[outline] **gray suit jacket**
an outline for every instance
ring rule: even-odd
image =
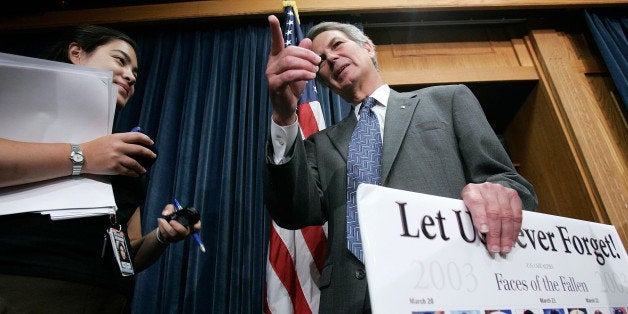
[[[488,123],[478,101],[465,85],[450,85],[424,88],[410,93],[391,92],[387,107],[383,143],[382,186],[459,199],[463,188],[468,183],[494,182],[517,190],[526,210],[536,210],[537,200],[532,185],[517,173],[502,145]],[[273,219],[283,228],[296,229],[310,225],[320,225],[328,221],[328,237],[327,254],[319,285],[321,289],[320,313],[356,313],[369,312],[370,306],[363,264],[351,254],[346,245],[346,160],[349,141],[358,120],[352,111],[344,120],[313,135],[305,141],[297,140],[292,150],[288,154],[289,162],[275,166],[272,161],[273,149],[269,141],[264,178],[266,204]]]

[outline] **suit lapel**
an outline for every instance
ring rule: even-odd
[[[392,166],[408,128],[418,103],[420,99],[414,94],[409,96],[405,96],[393,90],[391,90],[387,106],[385,119],[384,132],[382,170],[382,183],[385,184]]]
[[[387,106],[384,137],[382,168],[382,183],[386,182],[387,178],[405,135],[418,103],[420,99],[414,94],[405,96],[393,90],[391,90]],[[352,108],[346,118],[345,118],[334,127],[329,129],[328,136],[331,142],[346,162],[347,158],[347,151],[351,136],[357,124],[357,119]]]
[[[357,119],[354,113],[353,107],[352,107],[347,117],[342,120],[334,127],[329,129],[328,136],[331,142],[342,157],[346,163],[347,157],[347,152],[351,136],[357,124]]]

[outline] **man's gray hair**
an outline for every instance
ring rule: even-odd
[[[364,47],[367,42],[372,48],[374,53],[374,57],[372,59],[375,68],[379,71],[376,52],[375,51],[375,46],[371,39],[363,33],[360,29],[355,26],[351,24],[335,22],[321,22],[310,29],[306,36],[308,38],[312,40],[317,36],[322,33],[326,31],[336,30],[345,33],[349,39],[359,44]]]

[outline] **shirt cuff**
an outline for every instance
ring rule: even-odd
[[[271,133],[271,139],[274,151],[273,162],[278,165],[286,163],[289,159],[285,154],[290,151],[294,145],[298,132],[299,128],[298,119],[293,124],[286,126],[281,126],[277,124],[271,119],[271,125],[270,129]]]

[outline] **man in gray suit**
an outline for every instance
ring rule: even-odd
[[[346,221],[347,199],[347,152],[351,137],[357,124],[359,107],[368,96],[378,101],[372,110],[377,117],[383,141],[381,164],[381,185],[404,190],[462,199],[472,215],[474,226],[485,235],[488,252],[506,254],[512,249],[521,227],[522,210],[536,210],[537,202],[533,187],[517,173],[503,147],[487,122],[480,105],[469,89],[462,85],[430,87],[409,93],[397,93],[381,80],[377,66],[375,47],[370,39],[354,26],[340,23],[321,23],[313,28],[298,46],[285,47],[278,19],[270,15],[271,49],[266,72],[273,109],[271,128],[264,178],[266,204],[274,220],[282,227],[293,229],[328,223],[328,241],[327,254],[319,285],[321,290],[320,313],[369,313],[370,305],[363,263],[347,249]],[[296,113],[297,102],[306,82],[315,77],[354,106],[353,111],[341,122],[311,136],[306,140],[301,140]]]

